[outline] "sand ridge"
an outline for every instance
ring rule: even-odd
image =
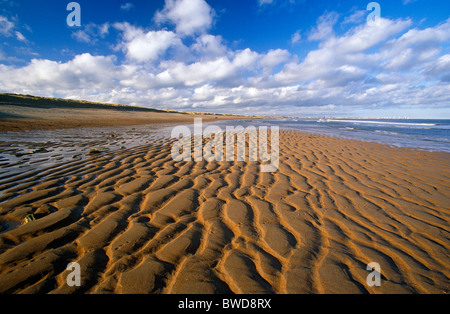
[[[49,130],[83,128],[128,126],[170,123],[189,123],[195,118],[201,118],[205,121],[244,119],[257,118],[253,116],[242,116],[236,115],[173,111],[142,107],[64,99],[50,98],[16,94],[0,93],[0,133],[15,132],[21,132],[31,130]]]
[[[0,293],[447,293],[450,289],[449,247],[450,239],[450,157],[444,153],[433,153],[287,131],[280,131],[280,166],[276,173],[260,173],[258,162],[174,162],[170,155],[170,142],[136,147],[116,154],[69,162],[37,171],[1,179],[0,222],[19,221],[32,212],[38,220],[0,234]],[[65,283],[68,273],[65,269],[69,261],[81,264],[82,287],[70,287]],[[370,287],[366,284],[367,266],[372,261],[381,265],[382,287]]]

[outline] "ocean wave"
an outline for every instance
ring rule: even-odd
[[[393,135],[402,135],[399,133],[393,132],[381,130],[375,130],[376,133],[388,134]]]
[[[383,121],[365,120],[351,120],[331,119],[326,119],[319,122],[336,122],[347,123],[368,124],[373,124],[390,125],[394,125],[413,126],[437,126],[437,124],[433,123],[418,123],[398,122]]]

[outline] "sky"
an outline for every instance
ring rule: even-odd
[[[374,13],[367,8],[370,1],[254,0],[77,0],[80,7],[80,26],[68,26],[67,17],[76,12],[67,9],[70,0],[0,0],[0,91],[41,96],[77,99],[186,111],[287,116],[450,118],[450,1],[400,0],[379,1],[380,15],[373,21],[367,20]]]

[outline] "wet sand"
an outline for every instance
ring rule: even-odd
[[[450,155],[445,153],[435,153],[285,131],[280,131],[280,166],[276,173],[260,173],[258,162],[173,162],[170,141],[136,146],[110,154],[104,153],[0,178],[0,223],[19,222],[32,213],[36,220],[0,233],[0,293],[307,293],[448,293],[450,289]],[[81,287],[68,287],[66,265],[75,261],[81,265]],[[365,281],[369,273],[366,268],[372,261],[381,265],[381,287],[369,287]]]

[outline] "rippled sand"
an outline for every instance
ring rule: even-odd
[[[66,161],[38,170],[31,170],[1,179],[0,222],[17,222],[33,213],[36,220],[24,225],[12,227],[0,235],[0,293],[446,293],[450,291],[450,155],[445,153],[434,153],[395,148],[373,143],[368,143],[281,131],[280,136],[280,166],[276,173],[260,173],[258,162],[173,162],[170,142],[152,143],[83,159]],[[68,262],[77,262],[81,265],[82,287],[69,287],[66,283]],[[380,287],[369,287],[365,281],[369,273],[365,267],[371,262],[380,263],[382,279]]]

